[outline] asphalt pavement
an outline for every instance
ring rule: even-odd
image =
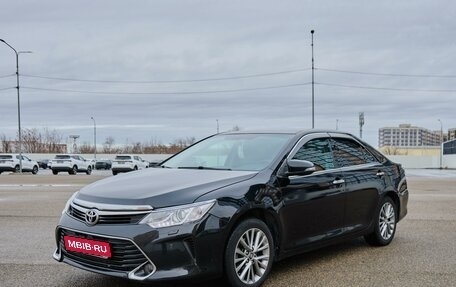
[[[269,278],[263,286],[450,286],[456,286],[456,171],[425,171],[410,170],[408,179],[410,194],[408,216],[398,224],[395,240],[387,247],[369,247],[361,238],[314,251],[290,258],[275,264]],[[129,286],[145,286],[134,282],[118,279],[83,271],[52,260],[52,254],[55,247],[54,230],[65,203],[72,193],[86,184],[111,175],[109,171],[96,171],[91,175],[80,174],[71,176],[66,174],[53,175],[48,171],[41,171],[37,176],[30,175],[4,174],[0,175],[0,286],[83,286],[98,287]],[[218,280],[191,285],[194,286],[223,286],[223,281]],[[191,286],[185,282],[168,284],[170,286]]]

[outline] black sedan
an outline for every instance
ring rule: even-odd
[[[224,275],[232,286],[258,286],[263,283],[275,262],[297,254],[341,241],[363,236],[370,245],[387,246],[394,238],[397,222],[407,214],[408,191],[404,171],[401,166],[390,161],[364,142],[347,133],[311,130],[291,133],[279,132],[248,133],[244,132],[223,133],[206,138],[160,164],[161,168],[148,169],[102,180],[83,188],[69,199],[55,232],[57,249],[52,257],[75,267],[99,273],[141,281],[160,281],[176,279],[212,278]]]
[[[102,170],[107,170],[111,169],[112,165],[112,161],[110,160],[97,160],[95,164],[95,169],[99,170],[104,169]]]

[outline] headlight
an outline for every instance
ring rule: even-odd
[[[158,228],[174,226],[197,221],[201,219],[212,207],[215,203],[215,199],[210,201],[200,202],[193,204],[179,206],[152,211],[147,217],[143,219],[140,223],[149,225],[154,228]]]
[[[73,200],[76,197],[77,193],[76,191],[69,199],[66,204],[62,212],[62,216],[65,212],[67,212],[70,205]]]

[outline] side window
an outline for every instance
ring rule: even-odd
[[[314,163],[316,170],[325,170],[334,168],[334,164],[332,155],[331,150],[328,139],[314,139],[309,141],[301,147],[298,151],[294,156],[293,159],[306,160]]]
[[[377,162],[374,156],[358,143],[352,140],[343,138],[333,138],[332,142],[333,144],[333,151],[335,160],[338,166],[341,167],[364,164],[368,163]]]
[[[134,156],[134,159],[138,161],[139,161],[139,157],[138,156]]]

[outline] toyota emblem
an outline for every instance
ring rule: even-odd
[[[85,220],[87,224],[91,225],[95,225],[99,220],[99,215],[97,210],[95,209],[89,209],[91,210],[87,210],[85,214]]]

